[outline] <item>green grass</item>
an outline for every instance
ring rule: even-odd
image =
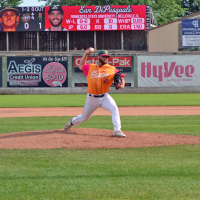
[[[118,149],[72,150],[63,149],[41,150],[0,150],[0,200],[83,200],[122,200],[126,199],[135,200],[196,200],[200,199],[200,145],[180,145],[176,146],[170,146],[130,149]],[[121,116],[122,124],[122,130],[129,131],[170,134],[191,135],[200,136],[200,116]],[[194,106],[200,106],[200,94],[130,94],[132,95],[112,94],[118,106],[179,106],[183,105]],[[87,95],[0,95],[0,107],[54,107],[83,106]],[[63,129],[64,124],[72,118],[69,116],[65,117],[52,117],[0,118],[0,134],[5,134],[10,132],[44,130]],[[80,125],[81,127],[113,129],[111,120],[111,116],[93,116],[89,121]]]
[[[0,150],[0,199],[13,200],[24,200],[43,199],[54,200],[71,199],[98,200],[113,199],[120,200],[124,199],[137,200],[197,200],[200,196],[200,169],[199,165],[200,157],[200,150],[199,145],[189,145],[185,146],[182,145],[178,146],[170,146],[149,148],[127,149],[73,150],[58,149],[54,150]]]
[[[200,115],[196,116],[121,116],[122,126],[122,131],[133,131],[142,132],[157,133],[172,134],[187,135],[200,136]],[[21,117],[15,118],[0,118],[1,129],[0,130],[0,134],[4,133],[24,131],[47,130],[59,129],[63,129],[65,123],[72,118],[69,116],[65,117],[35,117],[19,118]],[[114,130],[112,125],[111,116],[92,116],[88,122],[82,123],[79,127],[106,129]]]
[[[69,107],[83,107],[86,99],[86,94],[68,94],[64,95],[0,95],[0,108],[13,107]],[[200,106],[200,93],[190,94],[110,94],[115,100],[118,106]]]

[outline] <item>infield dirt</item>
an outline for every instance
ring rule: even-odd
[[[113,131],[103,129],[81,128],[72,128],[67,134],[63,129],[56,130],[32,131],[9,133],[0,135],[0,149],[46,149],[63,148],[70,149],[74,148],[81,149],[110,148],[133,148],[168,145],[189,144],[200,144],[200,137],[198,136],[174,135],[151,133],[129,132],[123,131],[127,136],[127,138],[118,138],[112,137]],[[82,113],[83,107],[74,107],[72,108],[66,107],[64,108],[0,108],[0,117],[20,117],[43,116],[75,116]],[[182,115],[200,115],[200,106],[175,106],[171,107],[119,107],[120,115]],[[108,111],[99,108],[93,115],[111,115]]]

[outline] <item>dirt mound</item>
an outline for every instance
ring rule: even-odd
[[[134,132],[130,132],[122,131],[128,136],[125,138],[120,138],[112,137],[113,131],[111,130],[100,129],[84,128],[73,128],[67,133],[63,130],[55,130],[35,131],[31,131],[19,132],[4,134],[0,135],[0,149],[52,149],[56,148],[77,149],[86,149],[109,148],[136,148],[143,147],[160,146],[167,145],[190,144],[200,144],[200,137],[198,136],[171,135],[167,134],[147,133]]]

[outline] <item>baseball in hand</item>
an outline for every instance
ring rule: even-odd
[[[94,48],[89,48],[90,53],[91,52],[94,52]]]

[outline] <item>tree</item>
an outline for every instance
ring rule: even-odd
[[[19,4],[23,3],[23,0],[0,0],[0,7],[17,7]]]
[[[47,2],[45,4],[45,6],[74,6],[81,5],[81,0],[38,0],[39,2],[43,1]]]
[[[182,16],[183,16],[186,11],[186,9],[182,7],[182,1],[184,0],[47,0],[45,5],[51,6],[58,5],[64,6],[64,5],[68,6],[83,5],[147,5],[151,6],[152,9],[156,20],[158,24],[159,25],[163,25],[161,24],[167,23],[176,19]],[[200,0],[196,0],[196,1],[200,1]]]
[[[161,25],[177,19],[184,16],[184,14],[186,11],[186,9],[181,7],[182,0],[157,0],[153,1],[150,1],[149,4],[151,6],[155,16],[155,18],[157,21],[159,25]]]
[[[182,7],[187,9],[187,11],[185,13],[186,16],[191,14],[194,13],[199,12],[200,10],[200,0],[183,0],[182,3]]]
[[[40,1],[46,1],[45,6],[53,6],[57,5],[64,6],[75,6],[88,5],[92,6],[91,5],[146,5],[145,3],[149,1],[147,0],[37,0]],[[139,4],[138,3],[139,1]]]

